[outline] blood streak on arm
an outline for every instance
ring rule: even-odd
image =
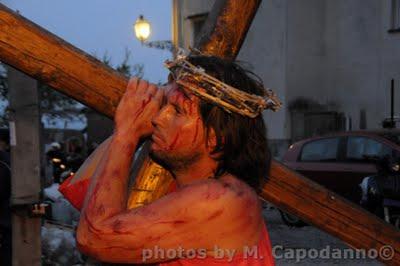
[[[82,212],[80,224],[78,228],[78,234],[77,238],[81,241],[81,246],[87,244],[87,239],[88,234],[87,230],[94,232],[100,230],[102,221],[111,217],[125,210],[125,206],[124,201],[127,196],[126,189],[130,163],[138,140],[136,139],[128,141],[113,136],[113,138],[109,149],[102,160],[96,172],[96,176],[91,181],[91,186],[94,186],[93,190],[88,192],[87,199],[87,203]]]
[[[209,216],[208,216],[206,220],[209,221],[214,219],[223,214],[224,210],[222,209],[218,209],[220,210],[217,210]]]
[[[226,225],[229,220],[229,227],[225,230],[241,232],[239,227],[247,220],[238,216],[239,214],[236,210],[237,203],[231,200],[236,198],[236,194],[216,181],[208,180],[207,182],[183,188],[167,195],[162,199],[135,210],[121,211],[101,221],[102,225],[97,227],[89,226],[86,236],[89,243],[82,248],[90,255],[101,261],[119,263],[140,263],[142,258],[142,249],[150,249],[156,246],[164,250],[176,248],[177,243],[185,249],[201,248],[212,249],[215,245],[218,238],[224,233],[220,225]],[[219,233],[212,238],[204,237],[210,231]],[[109,208],[109,203],[105,202],[104,207]],[[231,220],[237,217],[242,221]],[[227,212],[227,206],[231,206]]]

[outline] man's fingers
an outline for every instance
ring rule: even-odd
[[[137,77],[133,77],[129,80],[128,85],[126,92],[132,92],[136,91],[136,90],[138,86],[139,80]]]
[[[152,98],[159,104],[157,105],[161,106],[163,102],[164,93],[164,90],[162,89],[158,89],[154,97]]]
[[[154,84],[149,84],[149,87],[147,89],[146,93],[147,93],[153,96],[155,95],[158,89],[158,87]]]
[[[149,85],[149,83],[145,80],[140,80],[138,84],[137,93],[140,94],[145,94],[148,89]]]

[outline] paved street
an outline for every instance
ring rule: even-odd
[[[300,228],[291,228],[285,225],[281,219],[279,212],[275,208],[263,211],[273,247],[275,247],[277,257],[276,262],[277,265],[345,265],[384,265],[376,260],[366,259],[338,259],[333,255],[328,258],[328,256],[320,258],[313,259],[313,253],[309,253],[311,258],[306,258],[298,257],[297,262],[293,255],[296,251],[300,254],[304,254],[312,251],[306,251],[312,249],[316,249],[314,253],[324,249],[331,252],[330,254],[339,254],[336,252],[342,252],[341,255],[349,247],[342,242],[342,241],[316,228],[311,226],[307,226]],[[349,250],[347,254],[354,251]],[[285,256],[288,258],[283,258]]]

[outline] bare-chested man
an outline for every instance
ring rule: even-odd
[[[105,145],[99,148],[101,152],[101,160],[96,159],[96,169],[87,172],[94,173],[91,179],[91,189],[87,194],[77,233],[77,243],[82,252],[101,261],[120,263],[159,263],[165,265],[274,265],[270,242],[261,212],[261,205],[255,189],[259,186],[259,181],[268,174],[270,159],[267,143],[265,126],[261,113],[254,118],[230,111],[199,96],[175,80],[177,75],[171,75],[168,84],[162,88],[148,82],[134,78],[130,80],[128,87],[117,109],[115,117],[115,132]],[[148,205],[132,210],[126,209],[128,178],[131,161],[139,142],[151,137],[151,157],[173,173],[177,186],[176,190]],[[188,62],[204,69],[208,74],[237,89],[255,95],[265,95],[262,85],[236,63],[214,57],[200,56],[189,56]],[[81,179],[63,184],[61,190],[78,208],[82,203],[78,198],[86,193],[87,187]]]

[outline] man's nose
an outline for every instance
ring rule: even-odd
[[[154,115],[151,121],[151,122],[153,126],[154,127],[158,127],[160,124],[160,118],[162,113],[165,108],[165,105],[161,107],[157,114]]]
[[[157,127],[158,124],[157,119],[159,115],[159,111],[152,119],[151,122],[153,126],[153,127]]]

